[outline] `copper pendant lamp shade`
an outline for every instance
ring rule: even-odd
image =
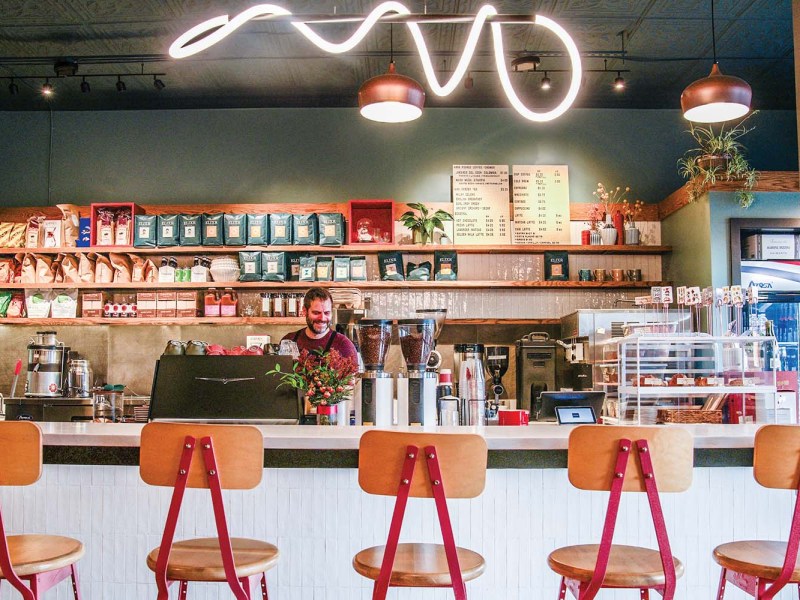
[[[371,120],[390,123],[398,123],[411,121],[421,116],[426,94],[420,84],[411,78],[396,73],[395,65],[392,61],[386,74],[380,75],[372,78],[363,83],[358,92],[359,105],[362,116]]]
[[[695,81],[684,90],[681,96],[681,105],[684,116],[687,120],[695,122],[708,123],[727,121],[741,117],[749,112],[752,98],[752,91],[750,85],[738,77],[723,75],[715,61],[709,76]]]

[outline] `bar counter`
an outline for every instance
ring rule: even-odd
[[[358,439],[366,427],[264,426],[265,469],[262,483],[253,490],[228,492],[225,507],[233,534],[274,542],[282,552],[278,567],[269,574],[270,598],[296,600],[337,600],[370,598],[370,583],[355,573],[350,562],[357,550],[385,542],[394,499],[367,495],[359,488],[356,468]],[[147,486],[140,480],[137,466],[141,424],[42,423],[46,462],[41,480],[30,487],[0,489],[0,496],[9,533],[38,532],[73,536],[85,542],[86,555],[79,564],[85,600],[138,600],[156,597],[153,576],[144,563],[147,552],[158,545],[172,490]],[[457,545],[481,552],[488,564],[484,575],[468,585],[469,600],[551,600],[557,597],[558,577],[547,569],[547,553],[562,545],[599,542],[608,494],[578,491],[569,484],[565,467],[569,426],[533,425],[526,427],[491,427],[478,430],[488,441],[490,466],[484,493],[475,499],[449,501]],[[751,467],[754,425],[686,425],[695,438],[694,483],[686,493],[661,495],[674,554],[686,564],[686,574],[678,581],[677,599],[713,598],[719,573],[710,553],[717,544],[736,539],[786,539],[795,494],[761,488],[753,480]],[[614,542],[656,547],[646,497],[638,494],[624,497]],[[189,490],[177,534],[180,538],[216,535],[206,490]],[[438,534],[433,503],[411,500],[400,540],[435,542]],[[445,600],[453,597],[447,590],[390,592],[392,600]],[[231,597],[225,586],[191,585],[188,596],[214,600]],[[603,600],[627,600],[634,592],[603,591]],[[71,590],[63,583],[47,600],[68,600]],[[11,600],[9,586],[2,586],[0,600]],[[743,597],[730,589],[731,600]],[[777,598],[790,598],[788,590]]]

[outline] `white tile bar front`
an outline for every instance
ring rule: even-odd
[[[356,550],[384,542],[393,501],[360,492],[355,469],[265,469],[263,482],[256,490],[228,494],[226,508],[234,534],[274,541],[282,551],[280,566],[269,575],[271,600],[346,600],[370,598],[370,583],[355,573],[349,564]],[[0,489],[0,498],[10,532],[42,532],[74,536],[86,543],[87,553],[79,566],[85,600],[139,600],[155,597],[155,585],[143,558],[159,541],[171,490],[148,487],[139,480],[137,467],[119,466],[45,465],[42,479],[32,487]],[[450,502],[457,543],[482,553],[488,562],[486,574],[468,586],[470,600],[556,600],[558,579],[546,566],[547,553],[558,546],[599,540],[607,495],[577,491],[568,483],[565,469],[489,470],[485,493],[475,500]],[[686,494],[662,496],[674,553],[686,563],[686,574],[679,582],[677,599],[713,598],[719,572],[709,553],[721,541],[751,538],[786,539],[794,497],[793,493],[762,489],[754,482],[749,467],[695,468],[693,486]],[[138,446],[140,425],[42,424],[47,445]],[[361,428],[264,427],[266,448],[356,449]],[[522,428],[491,428],[483,430],[491,450],[565,449],[569,428],[541,426]],[[626,495],[614,541],[655,546],[652,524],[644,498]],[[754,426],[691,426],[698,448],[752,448]],[[188,490],[178,534],[183,537],[214,535],[213,521],[204,491]],[[431,503],[411,500],[403,531],[404,539],[424,541],[439,540],[433,507]],[[228,599],[231,593],[222,585],[194,584],[188,589],[191,600]],[[389,598],[431,600],[453,598],[446,590],[392,590]],[[46,600],[68,600],[72,594],[64,582],[46,595]],[[600,598],[612,600],[638,598],[635,592],[602,592]],[[747,596],[729,586],[726,598],[736,600]],[[17,598],[5,583],[0,594],[2,600]],[[795,597],[786,590],[779,598]]]

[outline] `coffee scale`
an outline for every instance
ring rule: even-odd
[[[398,426],[414,425],[431,426],[437,425],[437,414],[436,391],[438,381],[437,372],[427,370],[434,343],[435,327],[435,319],[406,319],[397,321],[401,349],[406,365],[406,372],[397,374]]]
[[[391,343],[392,325],[391,320],[375,319],[361,319],[355,326],[355,330],[360,354],[364,367],[364,372],[361,378],[361,398],[355,402],[355,413],[356,425],[371,425],[383,427],[392,425],[393,375],[384,370],[386,356]]]

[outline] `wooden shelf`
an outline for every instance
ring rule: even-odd
[[[672,246],[651,246],[615,245],[611,246],[595,245],[591,246],[577,245],[505,245],[495,246],[473,245],[441,245],[352,244],[336,247],[316,246],[241,246],[237,247],[225,246],[182,246],[155,248],[141,248],[130,246],[101,246],[78,248],[0,248],[0,254],[35,253],[39,254],[82,253],[93,252],[98,253],[134,253],[143,255],[202,254],[234,254],[240,251],[257,251],[296,252],[326,254],[372,254],[385,251],[399,251],[408,254],[431,254],[436,250],[453,250],[465,254],[540,254],[546,251],[566,251],[573,254],[605,255],[614,254],[654,255],[670,253]]]
[[[462,280],[458,281],[414,281],[318,282],[228,282],[118,283],[41,283],[19,284],[0,284],[0,289],[10,290],[43,289],[119,290],[140,290],[144,291],[182,289],[186,290],[214,288],[219,289],[228,288],[240,290],[270,290],[307,289],[314,286],[329,288],[353,288],[365,290],[378,289],[526,289],[530,288],[553,289],[640,289],[658,285],[668,285],[668,282],[659,282],[643,281],[639,282],[621,281],[590,282],[576,281],[520,281],[498,280]]]
[[[191,318],[187,317],[167,319],[163,318],[100,318],[79,317],[75,318],[51,318],[43,319],[21,318],[0,318],[0,325],[38,326],[49,327],[99,325],[122,326],[137,326],[142,325],[163,326],[219,325],[223,326],[236,325],[295,326],[302,326],[306,323],[303,317],[201,317]],[[518,318],[500,319],[485,319],[467,318],[465,319],[447,319],[444,324],[459,325],[527,325],[560,324],[560,319],[522,319]]]

